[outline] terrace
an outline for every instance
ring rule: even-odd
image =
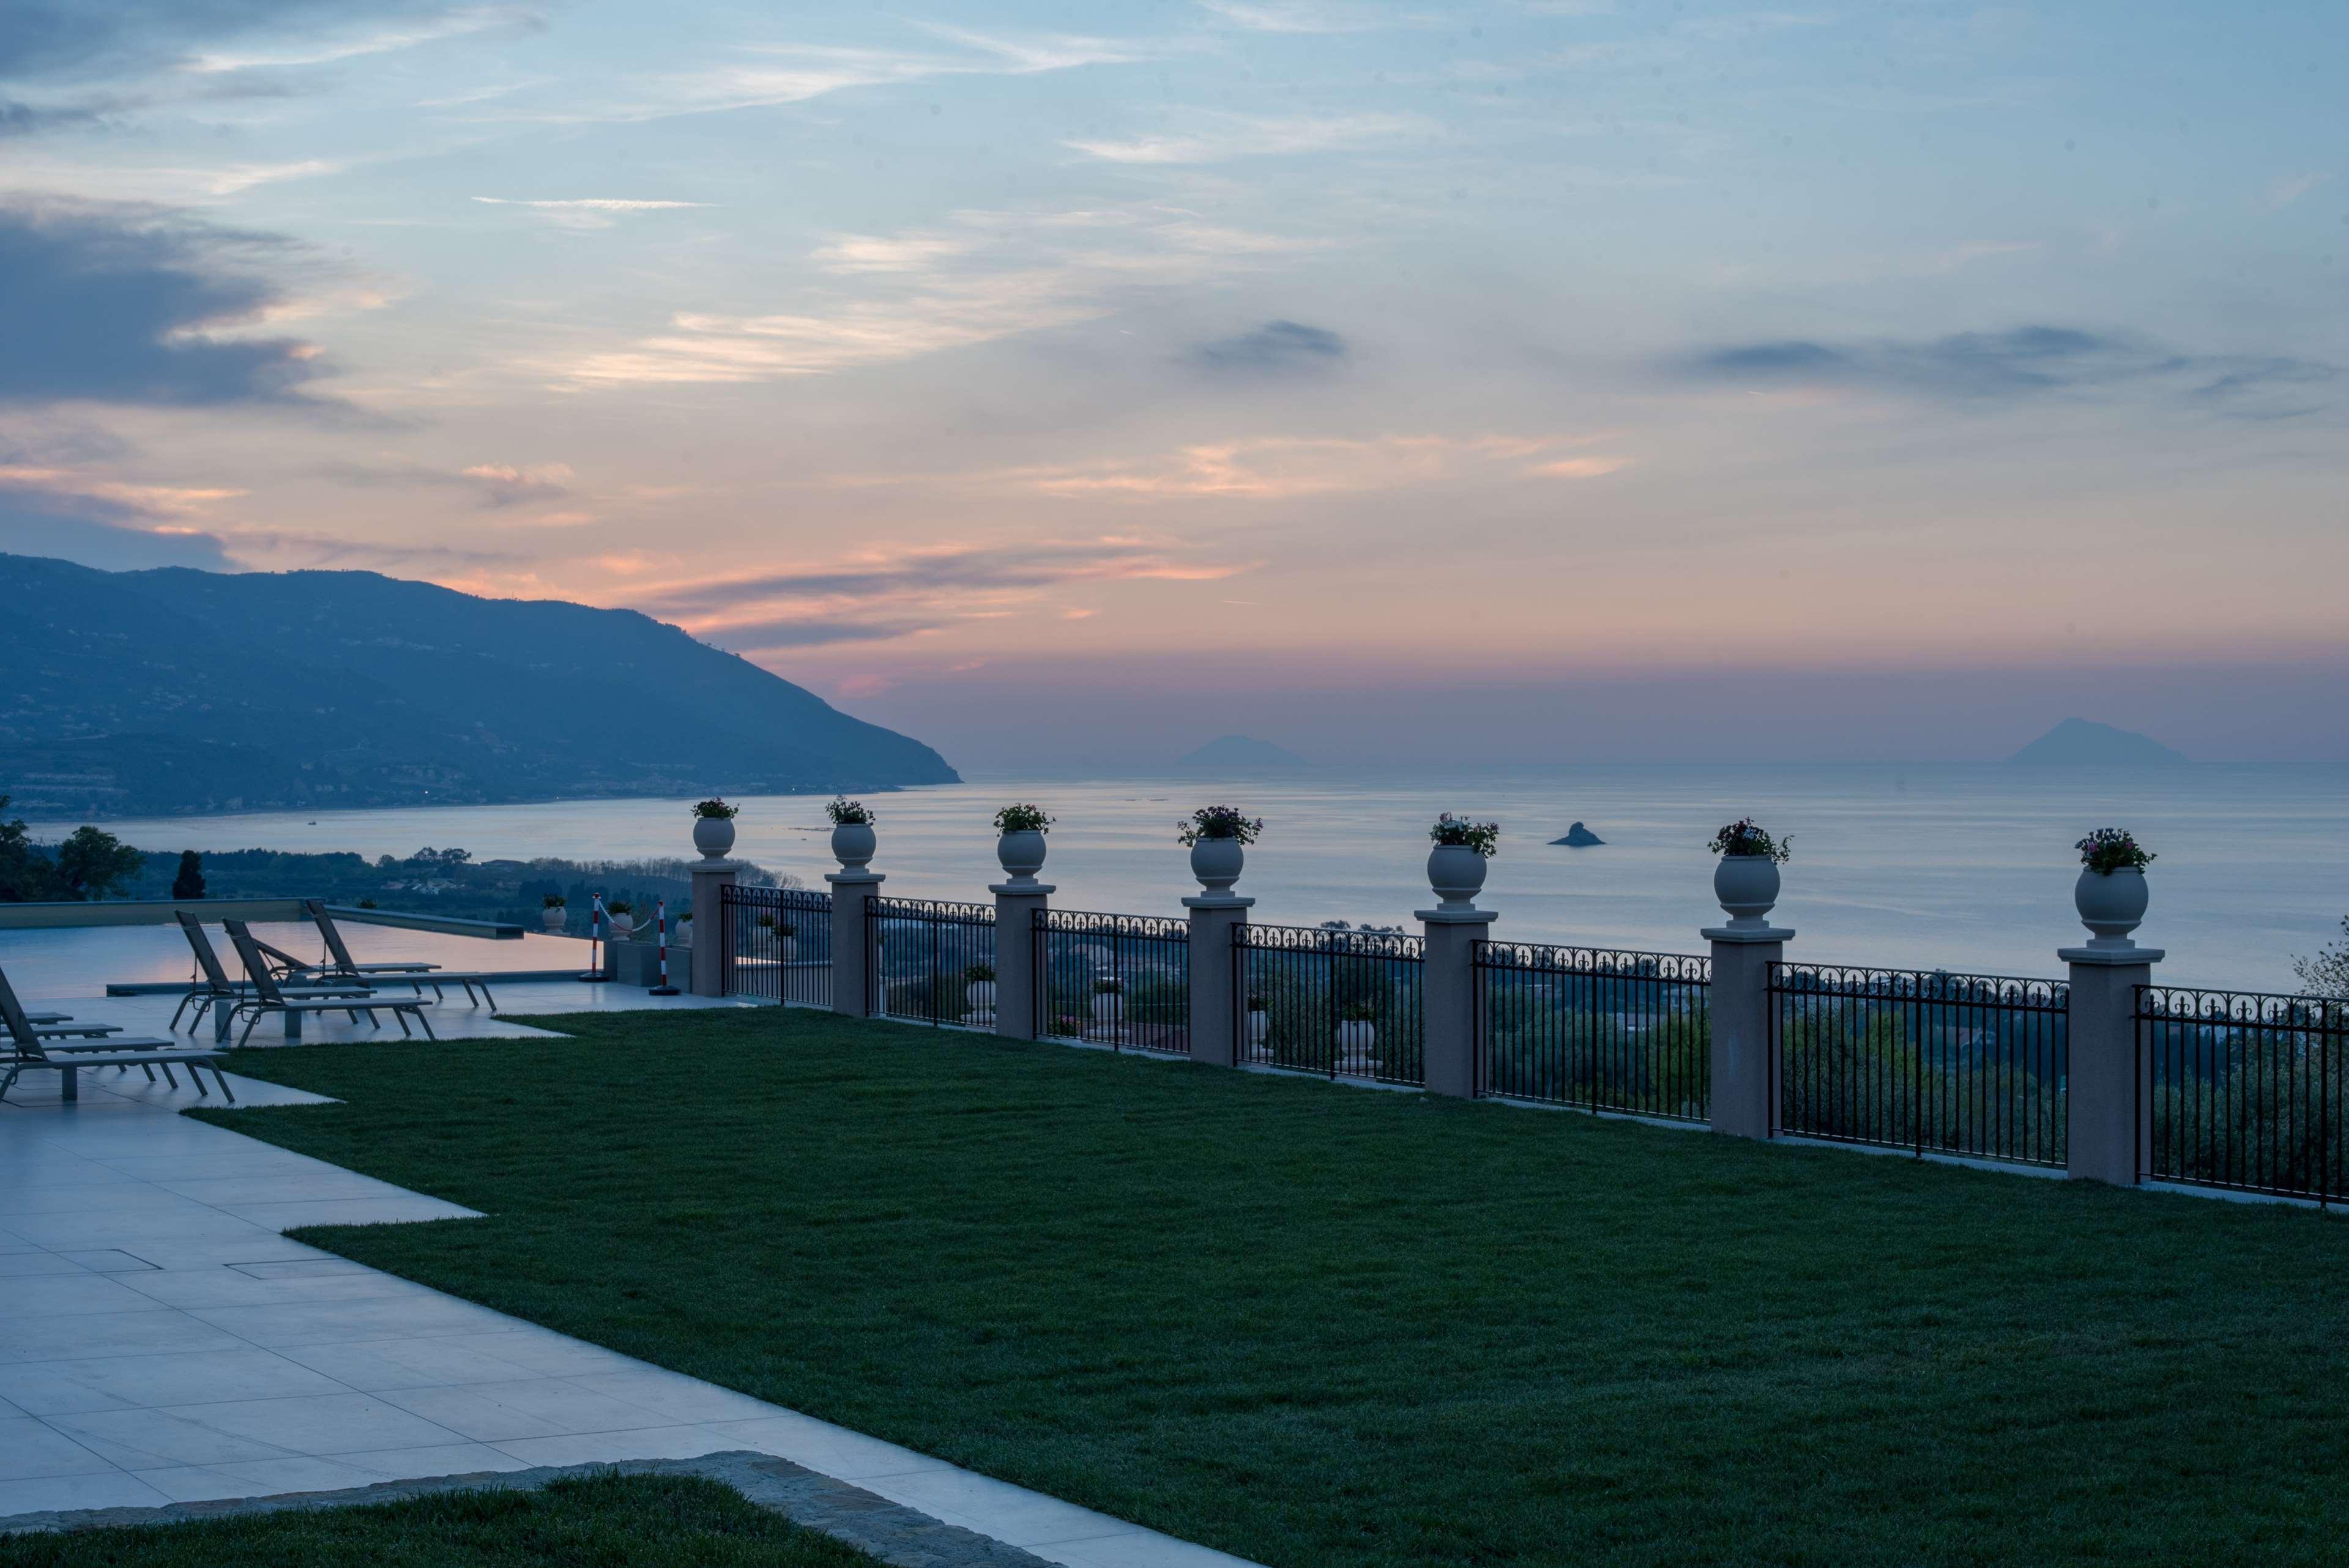
[[[502,986],[500,1012],[442,1006],[438,1046],[343,1024],[230,1058],[240,1109],[96,1073],[76,1106],[21,1089],[0,1115],[9,1191],[0,1269],[26,1283],[0,1341],[0,1516],[742,1450],[776,1456],[998,1543],[1059,1563],[2085,1562],[2130,1555],[2318,1562],[2348,1521],[2334,1410],[2344,1266],[2323,1206],[2338,1197],[2333,1013],[2220,1014],[2132,978],[2116,1010],[2092,959],[2064,980],[1836,968],[1728,939],[1689,955],[1501,943],[1485,910],[1412,934],[1265,927],[1209,890],[1185,920],[1054,910],[1043,884],[1005,884],[990,904],[887,900],[855,865],[825,893],[734,887],[719,867],[696,901],[721,915],[679,998],[563,978]],[[169,998],[91,994],[169,949],[137,929],[0,934],[0,964],[64,975],[38,993],[66,1012],[164,1008]],[[2001,1171],[2083,1174],[2083,1039],[2120,1019],[2127,1081],[2160,1091],[2126,1123],[2131,1181],[2012,1182]],[[569,972],[583,944],[447,937],[450,963]],[[2155,1191],[2142,1148],[2217,1191],[2301,1201],[2253,1209]],[[416,954],[426,934],[367,928],[362,954]],[[1756,1137],[1686,1136],[1756,1115]],[[1732,1051],[1759,1047],[1762,1095]],[[1913,1156],[1855,1161],[1837,1143]]]

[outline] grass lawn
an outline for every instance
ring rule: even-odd
[[[695,1477],[603,1477],[554,1482],[541,1491],[458,1491],[395,1503],[274,1513],[67,1533],[0,1538],[0,1568],[875,1568],[878,1561],[750,1502],[721,1483]]]
[[[578,1039],[275,1049],[241,1054],[233,1069],[339,1097],[346,1105],[198,1113],[226,1126],[490,1212],[489,1220],[308,1231],[302,1239],[574,1335],[1269,1564],[2337,1563],[2349,1520],[2349,1226],[2331,1216],[1718,1139],[1707,1135],[773,1010],[554,1018]]]

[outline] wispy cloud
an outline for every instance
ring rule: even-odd
[[[197,54],[183,62],[182,68],[194,74],[212,75],[259,68],[306,67],[398,51],[439,41],[505,27],[531,28],[544,26],[542,15],[533,9],[518,7],[470,7],[452,10],[432,18],[404,26],[350,35],[272,51],[240,52],[225,50]]]
[[[2327,182],[2332,176],[2320,171],[2280,176],[2267,183],[2258,194],[2256,204],[2267,211],[2280,211],[2291,205]]]
[[[1439,435],[1386,435],[1369,438],[1264,437],[1189,446],[1157,462],[1112,461],[1002,469],[986,478],[1040,493],[1068,498],[1143,501],[1205,498],[1265,500],[1346,493],[1460,478],[1591,478],[1623,468],[1630,459],[1617,457],[1545,458],[1552,450],[1587,445],[1601,438],[1588,436]]]
[[[1407,13],[1361,0],[1195,0],[1199,6],[1222,21],[1241,29],[1264,33],[1306,35],[1330,35],[1373,31],[1396,26],[1431,25],[1424,14]]]
[[[1435,133],[1435,123],[1417,115],[1376,113],[1269,118],[1200,113],[1193,115],[1188,129],[1149,133],[1122,139],[1080,139],[1065,140],[1063,145],[1093,157],[1126,164],[1205,164],[1257,157],[1289,156],[1353,149]]]
[[[560,228],[586,231],[612,228],[620,217],[640,213],[707,208],[714,204],[690,201],[619,198],[520,199],[475,195],[470,199],[476,203],[523,210]]]
[[[1278,318],[1251,330],[1200,346],[1191,356],[1196,362],[1213,370],[1270,374],[1286,374],[1327,369],[1346,359],[1350,348],[1342,336],[1330,330]]]

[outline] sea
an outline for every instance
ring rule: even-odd
[[[1251,919],[1283,923],[1403,924],[1433,902],[1424,878],[1427,825],[1443,810],[1499,820],[1504,835],[1480,903],[1498,913],[1495,937],[1666,953],[1702,952],[1699,929],[1723,918],[1711,898],[1709,839],[1723,823],[1749,814],[1793,847],[1775,921],[1796,931],[1787,955],[1803,961],[2023,975],[2060,975],[2055,950],[2085,938],[2072,909],[2076,841],[2094,827],[2124,826],[2158,854],[2141,943],[2168,952],[2156,975],[2168,983],[2277,992],[2295,989],[2291,961],[2340,939],[2349,907],[2349,766],[2191,766],[2126,774],[1985,766],[1604,766],[1298,774],[1242,779],[995,777],[871,795],[881,846],[874,862],[890,895],[984,902],[997,869],[989,818],[1002,803],[1034,800],[1054,815],[1044,876],[1060,908],[1174,916],[1194,884],[1174,830],[1195,806],[1230,803],[1266,823],[1237,890],[1258,900]],[[425,846],[466,848],[475,858],[621,860],[691,854],[688,799],[602,799],[533,803],[127,820],[104,824],[124,841],[151,851],[256,849],[405,855]],[[831,861],[822,796],[741,797],[736,855],[817,888]],[[1578,820],[1605,843],[1579,850],[1550,844]],[[51,839],[78,824],[34,824]]]

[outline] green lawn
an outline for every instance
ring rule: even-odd
[[[230,1517],[186,1522],[0,1539],[0,1568],[875,1568],[878,1561],[749,1501],[729,1486],[695,1477],[601,1477],[555,1482],[541,1491],[459,1491],[394,1503]]]
[[[585,1338],[1270,1564],[1780,1563],[2336,1563],[2349,1518],[2349,1227],[2329,1216],[1713,1138],[1708,1135],[774,1010],[543,1019],[577,1040],[277,1049],[241,1055],[234,1068],[339,1097],[346,1105],[201,1114],[363,1171],[490,1212],[488,1221],[321,1230],[303,1239]]]

